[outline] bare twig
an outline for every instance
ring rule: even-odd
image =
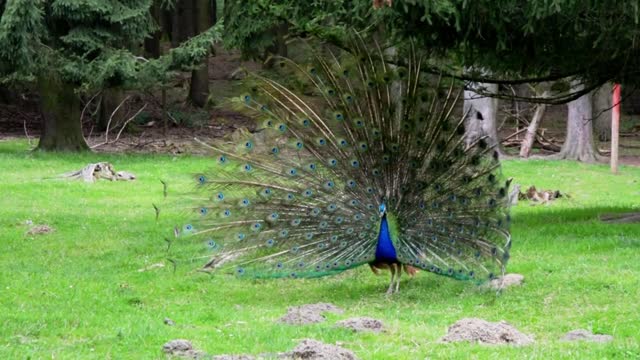
[[[23,124],[24,132],[28,140],[29,146],[31,147],[32,145],[31,138],[28,133],[26,122],[26,118],[24,119],[23,120]]]
[[[128,124],[133,120],[146,108],[148,104],[143,105],[137,112],[123,123],[115,139],[111,141],[108,140],[108,135],[111,118],[107,125],[107,129],[105,135],[105,142],[91,146],[91,150],[92,149],[109,144],[118,142],[120,138],[122,133]],[[128,99],[125,99],[118,107],[124,103]],[[115,113],[118,109],[113,112]]]

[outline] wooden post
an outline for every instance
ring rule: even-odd
[[[614,84],[613,89],[613,97],[612,102],[613,106],[612,111],[611,136],[611,158],[610,162],[611,168],[612,173],[616,174],[618,173],[619,135],[620,110],[621,94],[621,89],[620,84]]]

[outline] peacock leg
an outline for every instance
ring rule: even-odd
[[[400,279],[402,272],[402,266],[399,264],[393,264],[395,265],[397,269],[396,271],[397,275],[396,276],[396,280],[395,293],[398,293],[399,291]]]
[[[389,268],[391,274],[391,278],[389,287],[386,293],[387,295],[391,295],[393,293],[394,285],[394,281],[396,274],[396,270],[393,264],[391,264],[391,266]]]

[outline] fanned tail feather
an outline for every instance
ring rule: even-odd
[[[398,260],[405,264],[459,279],[486,280],[501,274],[509,257],[510,239],[506,203],[508,184],[500,184],[498,154],[481,139],[467,146],[464,141],[463,115],[457,113],[460,94],[454,83],[422,72],[425,61],[415,49],[383,49],[354,35],[347,51],[311,46],[312,64],[302,65],[290,59],[279,59],[279,72],[288,83],[253,73],[247,80],[249,91],[235,102],[258,120],[259,130],[237,142],[209,145],[218,164],[212,172],[197,175],[196,219],[182,229],[182,237],[203,244],[200,256],[208,258],[205,268],[247,277],[315,277],[333,274],[374,261],[380,221],[378,207],[383,201],[396,220]],[[390,58],[405,59],[404,64],[390,65]]]

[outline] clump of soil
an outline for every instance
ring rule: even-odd
[[[568,341],[586,341],[602,343],[609,342],[613,340],[613,336],[609,335],[601,334],[594,334],[588,330],[580,329],[576,329],[578,330],[573,330],[567,333],[561,340]]]
[[[191,359],[203,359],[206,355],[203,351],[194,349],[192,344],[190,341],[182,339],[175,339],[177,340],[172,340],[164,344],[162,348],[163,352],[169,355],[183,357]]]
[[[52,232],[56,230],[55,229],[45,224],[41,224],[43,225],[35,225],[30,228],[27,232],[27,235],[34,235],[47,234]]]
[[[524,281],[524,276],[520,274],[514,274],[507,274],[503,276],[496,279],[490,281],[489,286],[493,289],[498,290],[503,288],[507,288],[513,286],[521,286]]]
[[[279,355],[281,359],[289,359],[320,360],[355,360],[359,359],[351,351],[335,345],[326,344],[316,340],[310,339],[304,339],[290,352]]]
[[[279,322],[292,325],[302,325],[324,322],[326,319],[323,313],[330,312],[340,314],[344,312],[343,310],[332,304],[328,303],[318,303],[316,304],[310,304],[294,307],[289,307],[287,313],[277,321]]]
[[[519,346],[522,345],[527,345],[533,342],[533,338],[522,333],[505,321],[501,321],[497,323],[492,323],[482,319],[474,318],[466,318],[458,321],[449,327],[447,335],[441,339],[445,342],[458,342],[463,341],[494,345],[506,344]]]
[[[353,330],[355,332],[361,332],[365,331],[380,332],[384,331],[384,325],[382,321],[373,318],[367,317],[359,317],[355,318],[352,318],[340,321],[336,323],[336,327],[342,327]]]
[[[257,359],[253,356],[240,354],[241,355],[221,355],[213,356],[212,360],[253,360]]]

